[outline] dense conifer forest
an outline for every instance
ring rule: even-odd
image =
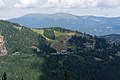
[[[0,75],[2,80],[119,80],[120,72],[120,44],[119,44],[115,42],[107,42],[107,40],[103,38],[100,38],[96,36],[92,36],[88,34],[79,32],[57,27],[38,29],[30,29],[25,27],[18,24],[12,23],[5,21],[0,21],[0,29],[2,32],[2,36],[4,36],[5,43],[8,52],[6,56],[0,56]]]

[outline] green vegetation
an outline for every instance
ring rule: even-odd
[[[32,29],[33,31],[37,33],[43,35],[44,37],[43,32],[44,34],[44,30],[42,29]]]
[[[2,80],[7,80],[7,76],[5,72],[4,73],[2,77]]]
[[[67,71],[65,71],[64,76],[64,80],[68,80],[68,75]]]
[[[89,35],[90,34],[81,33],[77,31],[73,31],[61,28],[56,28],[34,29],[32,30],[28,28],[12,23],[4,21],[0,21],[0,30],[3,30],[2,34],[5,38],[5,44],[7,48],[8,52],[8,55],[0,57],[0,75],[3,80],[7,79],[8,80],[119,80],[120,72],[120,44],[110,43],[106,42],[106,40],[98,37]]]
[[[42,68],[43,68],[42,70],[43,74],[40,78],[40,80],[50,80],[48,79],[55,80],[62,80],[66,79],[63,77],[65,76],[64,71],[67,71],[67,74],[69,78],[69,80],[119,80],[120,72],[120,68],[119,70],[120,64],[120,59],[118,50],[119,52],[120,50],[120,46],[114,44],[108,43],[107,43],[105,39],[99,38],[95,36],[95,37],[85,34],[77,32],[73,35],[72,36],[68,35],[66,35],[66,32],[60,32],[56,31],[58,36],[57,35],[56,40],[58,41],[54,42],[54,46],[55,44],[58,46],[57,49],[61,47],[62,47],[65,49],[66,46],[68,49],[66,49],[70,51],[65,53],[67,54],[54,54],[52,55],[50,54],[44,57],[45,59],[45,61]],[[59,43],[61,40],[66,41],[67,44],[68,42],[71,48],[68,48],[67,45],[58,45],[63,43]],[[70,37],[66,39],[65,38],[65,37]],[[75,32],[70,32],[73,33]],[[68,33],[70,33],[69,31]]]
[[[1,79],[3,75],[5,71],[6,72],[8,80],[23,80],[21,79],[28,80],[38,80],[38,78],[42,75],[41,66],[44,61],[43,58],[42,58],[39,56],[38,55],[42,53],[42,54],[46,53],[50,53],[55,49],[53,49],[46,43],[46,39],[41,35],[39,33],[39,35],[35,32],[34,32],[30,29],[23,26],[17,25],[19,24],[12,23],[5,21],[0,21],[0,31],[2,31],[2,36],[4,36],[5,44],[5,45],[7,48],[7,52],[8,52],[6,56],[0,56],[0,73]]]
[[[32,32],[34,31],[30,29],[19,25],[17,24],[12,23],[4,21],[0,21],[0,29],[2,32],[2,34],[5,38],[7,50],[8,50],[8,54],[11,54],[17,52],[21,53],[25,53],[32,54],[33,52],[33,48],[37,48],[39,46],[40,51],[44,51],[42,52],[47,51],[48,53],[47,49],[50,48],[49,46],[49,44],[47,48],[44,47],[47,46],[46,41],[46,40],[40,33],[39,36],[36,32]],[[41,46],[43,47],[40,47]]]
[[[64,33],[67,32],[67,33],[74,32],[74,31],[68,29],[57,27],[51,27],[46,29],[49,29],[60,32]],[[44,27],[43,29],[45,29]]]
[[[55,35],[53,30],[45,29],[43,35],[50,39],[55,40]]]
[[[66,48],[70,48],[72,47],[68,44],[70,43],[66,43],[67,41],[70,37],[75,35],[76,34],[82,35],[79,33],[77,33],[73,31],[67,29],[55,27],[56,28],[49,28],[37,29],[33,29],[33,31],[38,33],[39,34],[43,35],[46,39],[49,44],[50,44],[52,48],[56,49],[57,51],[66,50],[68,49]],[[56,39],[52,39],[50,38],[45,36],[44,33],[45,33],[49,36],[54,36],[52,37]]]
[[[42,72],[40,72],[40,66],[42,66],[43,60],[43,58],[40,58],[36,56],[38,55],[28,54],[12,54],[14,55],[9,55],[1,57],[0,58],[0,76],[2,76],[5,71],[7,75],[7,79],[10,80],[22,80],[23,77],[24,79],[25,80],[37,80],[39,77],[40,76],[42,75]],[[33,65],[36,64],[38,65]]]
[[[113,52],[117,53],[116,52],[116,50],[113,51],[112,52],[110,47],[109,50],[105,49],[100,46],[95,49],[88,49],[83,46],[78,46],[74,52],[70,54],[63,54],[49,55],[49,57],[46,56],[46,59],[43,68],[43,76],[39,79],[42,80],[50,80],[48,79],[55,80],[63,80],[64,78],[64,71],[67,71],[69,76],[69,80],[119,80],[120,72],[120,57],[116,56],[115,56]],[[103,43],[101,43],[103,46],[104,41]],[[106,45],[105,43],[104,45]]]
[[[7,49],[10,54],[14,53],[15,52],[31,53],[32,53],[31,47],[34,46],[39,46],[37,45],[41,44],[39,40],[40,40],[44,37],[40,36],[39,37],[36,33],[29,29],[25,27],[23,27],[17,24],[15,24],[8,22],[4,21],[0,21],[0,29],[2,32],[2,34],[5,38]]]

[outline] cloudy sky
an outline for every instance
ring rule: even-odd
[[[58,13],[69,13],[82,16],[84,15],[88,15],[103,16],[111,17],[116,16],[114,17],[119,16],[120,16],[120,0],[0,0],[0,19],[4,19],[17,17],[30,13],[43,13],[47,14]]]

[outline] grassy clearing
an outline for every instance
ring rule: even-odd
[[[73,32],[69,33],[67,32],[61,33],[63,32],[54,31],[55,33],[56,38],[57,37],[65,35],[63,36],[72,36],[76,34]]]
[[[73,32],[70,33],[66,32],[62,33],[64,32],[53,31],[55,32],[55,35],[56,37],[64,35],[68,36],[66,35],[71,36],[76,34]],[[33,31],[37,33],[43,35],[44,37],[43,32],[44,34],[44,30],[42,29],[32,29]]]
[[[66,41],[72,36],[76,34],[75,32],[64,32],[54,31],[55,35],[55,40],[50,39],[46,37],[42,34],[44,33],[44,30],[42,29],[33,29],[33,31],[38,33],[39,34],[43,35],[44,36],[48,42],[52,44],[51,47],[53,47],[53,48],[58,50],[56,51],[67,50],[65,49],[72,47],[68,44],[64,44],[68,42]],[[63,43],[64,40],[65,43]]]
[[[43,35],[44,31],[43,29],[32,29],[33,31],[39,34]]]
[[[75,35],[77,33],[73,32],[64,32],[54,31],[55,35],[55,40],[50,39],[46,37],[42,34],[44,33],[44,30],[42,29],[33,29],[34,32],[38,32],[37,33],[42,35],[45,37],[47,41],[51,44],[51,48],[52,47],[58,51],[58,52],[62,50],[67,50],[67,48],[71,48],[72,47],[68,44],[70,43],[67,43],[67,42],[70,37]],[[79,33],[78,35],[80,35]]]
[[[33,31],[37,33],[42,35],[44,37],[49,41],[51,42],[56,40],[54,40],[50,39],[46,37],[43,35],[44,31],[43,29],[33,29]]]

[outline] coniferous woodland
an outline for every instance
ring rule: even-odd
[[[88,34],[79,32],[77,31],[72,31],[67,29],[56,27],[57,28],[36,29],[33,30],[16,24],[4,21],[0,21],[0,30],[2,30],[2,35],[3,35],[5,39],[5,43],[8,52],[6,56],[1,56],[0,61],[0,71],[1,79],[4,80],[119,80],[120,72],[120,44],[119,44],[115,42],[107,42],[107,40],[100,38],[96,36],[92,36]]]

